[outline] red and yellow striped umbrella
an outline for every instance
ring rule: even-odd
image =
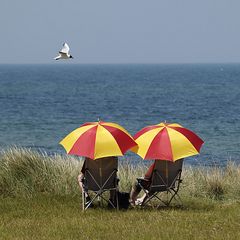
[[[133,148],[132,151],[136,153],[144,159],[157,159],[173,161],[198,154],[203,143],[203,140],[194,133],[178,124],[174,123],[161,123],[159,124],[145,127],[135,134],[134,138],[138,146]]]
[[[88,157],[94,159],[111,156],[121,156],[129,149],[137,145],[133,138],[131,136],[124,128],[119,125],[115,123],[105,122],[89,122],[82,125],[78,128],[73,131],[64,138],[60,143],[64,147],[68,154],[76,155],[81,156]]]

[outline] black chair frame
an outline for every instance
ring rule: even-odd
[[[86,202],[86,199],[87,195],[84,190],[83,194],[82,192],[82,205],[83,211],[87,210],[92,205],[95,200],[98,200],[99,204],[99,205],[103,205],[103,201],[107,202],[111,207],[117,210],[119,210],[119,204],[117,194],[119,190],[118,188],[118,184],[119,180],[116,176],[114,179],[114,187],[110,188],[107,188],[105,187],[109,182],[113,175],[116,175],[117,171],[117,169],[114,169],[107,179],[102,185],[102,186],[97,182],[93,175],[89,170],[87,167],[86,170],[85,174],[89,176],[98,187],[98,189],[96,190],[88,189],[88,179],[84,177],[84,183],[86,190],[93,192],[95,194],[93,198],[90,201]],[[102,194],[108,191],[115,191],[115,199],[109,200],[111,199],[106,199]]]

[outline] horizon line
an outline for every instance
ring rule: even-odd
[[[67,61],[63,61],[61,62],[56,62],[40,63],[42,62],[36,63],[30,63],[26,62],[22,63],[0,63],[0,65],[54,65],[61,65],[65,64],[78,65],[203,65],[207,64],[211,65],[218,64],[240,64],[240,60],[239,62],[232,61],[226,62],[154,62],[150,63],[144,62],[135,62],[125,63],[121,62],[117,63],[111,63],[107,62],[99,63],[98,62],[94,63],[76,63]]]

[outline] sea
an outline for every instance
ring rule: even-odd
[[[195,166],[226,166],[228,160],[240,165],[240,64],[122,64],[118,65],[104,64],[95,64],[89,65],[64,63],[48,64],[50,65],[0,65],[0,149],[6,149],[13,146],[31,148],[51,154],[66,154],[59,142],[62,138],[85,122],[101,120],[115,122],[123,126],[133,135],[143,127],[164,122],[178,123],[194,132],[204,140],[204,144],[199,155],[185,159],[186,163]],[[136,163],[144,160],[132,153],[127,153],[125,158]]]

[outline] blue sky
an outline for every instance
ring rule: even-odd
[[[0,63],[55,63],[53,59],[65,40],[70,46],[73,57],[72,63],[186,63],[231,62],[240,62],[240,1],[236,0],[148,0],[123,0],[119,1],[113,0],[64,0],[43,0],[39,1],[29,0],[1,0],[0,17],[0,53]]]

